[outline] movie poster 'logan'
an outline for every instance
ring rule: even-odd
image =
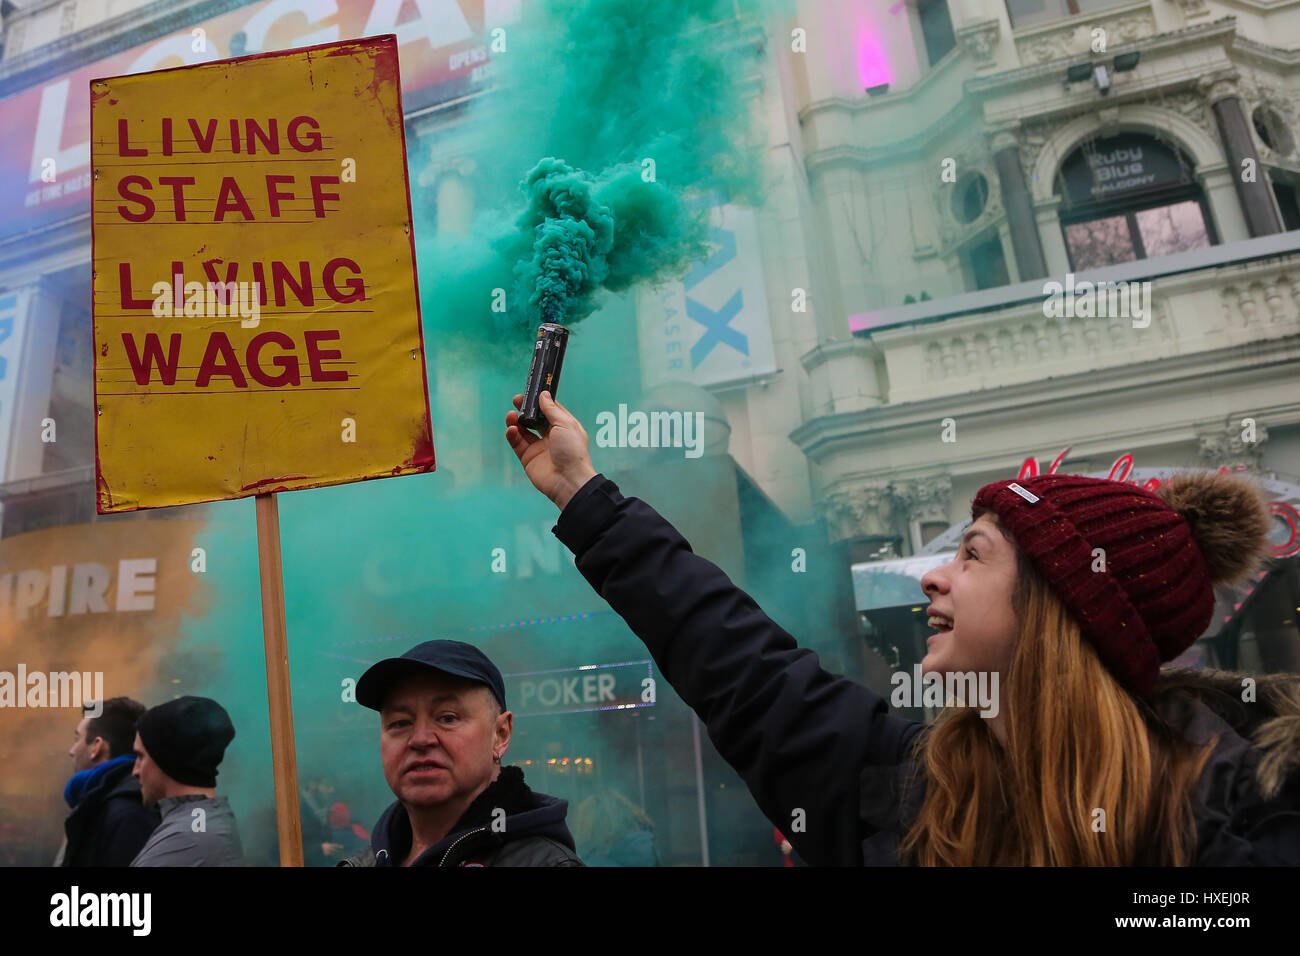
[[[385,36],[92,82],[93,247],[98,510],[103,513],[221,499],[433,470],[434,461],[417,290],[395,37]]]

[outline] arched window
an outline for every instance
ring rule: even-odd
[[[1061,223],[1072,270],[1078,271],[1207,247],[1216,241],[1202,191],[1193,174],[1192,164],[1180,151],[1155,137],[1138,133],[1124,133],[1114,136],[1086,141],[1065,158],[1058,173],[1055,191],[1062,196]]]

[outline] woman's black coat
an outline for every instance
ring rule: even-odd
[[[744,779],[761,810],[810,865],[897,864],[899,843],[924,797],[916,758],[924,738],[922,724],[892,715],[884,699],[864,685],[823,670],[814,651],[801,648],[716,566],[693,553],[684,538],[646,502],[622,496],[613,482],[597,474],[568,502],[553,532],[575,555],[577,568],[646,645],[666,679],[704,723],[717,750]],[[1300,680],[1278,676],[1260,680],[1255,704],[1241,704],[1241,675],[1188,678],[1186,691],[1172,698],[1166,718],[1192,740],[1222,735],[1193,796],[1198,832],[1197,865],[1300,864]],[[1254,733],[1269,746],[1257,746],[1248,735]]]

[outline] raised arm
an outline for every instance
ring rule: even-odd
[[[516,412],[507,416],[507,436],[534,484],[563,509],[555,533],[574,552],[579,570],[641,639],[672,686],[704,722],[717,749],[745,780],[760,808],[810,864],[860,864],[862,840],[870,834],[859,817],[859,777],[864,766],[898,763],[919,725],[889,715],[885,701],[867,687],[823,670],[815,653],[801,648],[714,564],[693,553],[685,539],[646,502],[622,496],[614,483],[595,473],[586,452],[586,433],[575,419],[545,394],[541,406],[553,426],[543,439],[518,430]]]

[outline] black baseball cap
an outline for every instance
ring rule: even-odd
[[[379,711],[387,693],[396,682],[414,673],[429,671],[446,673],[486,685],[492,692],[502,710],[506,710],[503,679],[499,670],[482,651],[470,644],[452,640],[434,640],[419,644],[400,657],[386,659],[375,663],[363,673],[356,686],[356,699],[362,706]]]

